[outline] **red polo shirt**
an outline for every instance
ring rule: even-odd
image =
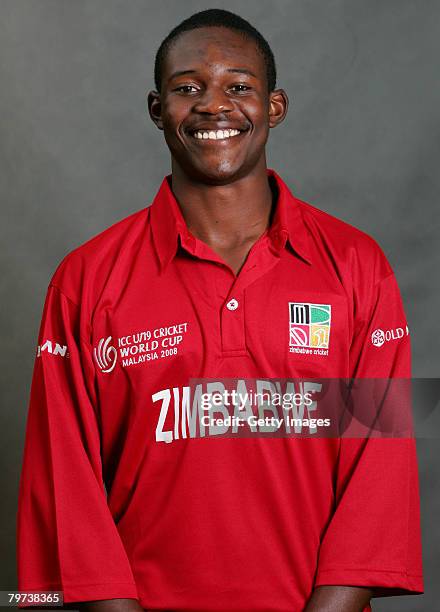
[[[316,585],[352,585],[376,587],[378,595],[423,593],[417,462],[414,439],[321,438],[311,431],[303,438],[220,435],[214,427],[199,425],[199,396],[205,380],[328,377],[410,377],[410,339],[392,330],[408,330],[397,285],[386,258],[371,237],[294,197],[276,172],[268,169],[268,177],[279,192],[271,225],[253,246],[238,276],[217,255],[189,232],[166,176],[151,206],[128,216],[65,256],[49,283],[38,339],[27,424],[18,513],[18,573],[20,590],[63,590],[65,602],[136,597],[147,610],[295,612],[302,610]],[[191,379],[202,379],[198,392]]]

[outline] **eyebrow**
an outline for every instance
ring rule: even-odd
[[[258,77],[250,70],[245,68],[232,68],[227,70],[228,72],[237,73],[247,74],[256,78]]]
[[[250,70],[246,68],[230,68],[226,71],[232,73],[247,74],[254,77],[254,79],[258,77]],[[169,80],[183,75],[192,74],[196,73],[197,71],[193,69],[186,69],[188,70],[183,70],[174,72],[169,78]]]

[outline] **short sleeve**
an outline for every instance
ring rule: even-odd
[[[398,595],[423,593],[419,487],[415,437],[385,437],[341,438],[337,471],[334,512],[321,542],[315,585],[341,585],[373,587],[375,596]],[[368,289],[368,295],[358,306],[350,352],[351,376],[356,379],[379,378],[384,379],[409,378],[411,373],[410,337],[399,289],[392,271]]]
[[[80,333],[79,307],[52,284],[48,288],[39,332],[26,425],[25,442],[19,492],[17,519],[17,555],[18,585],[20,590],[63,590],[65,602],[120,598],[139,598],[127,555],[108,506],[103,482],[100,449],[100,435],[93,392],[94,384],[94,370],[90,345]]]

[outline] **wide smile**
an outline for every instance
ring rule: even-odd
[[[195,130],[189,130],[188,133],[191,139],[199,144],[226,143],[239,140],[239,139],[250,130],[247,129],[243,130],[226,128],[228,129],[208,130],[201,129]]]

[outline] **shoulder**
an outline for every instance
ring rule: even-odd
[[[116,222],[71,251],[62,259],[51,278],[49,285],[56,287],[72,301],[78,305],[86,293],[93,288],[98,291],[100,286],[109,275],[117,260],[123,255],[129,258],[131,253],[147,230],[149,221],[149,207],[145,207]]]
[[[301,210],[304,222],[315,244],[327,253],[341,269],[348,269],[352,275],[358,273],[370,278],[373,283],[377,282],[393,273],[392,268],[382,249],[374,238],[364,231],[300,199],[296,198]]]

